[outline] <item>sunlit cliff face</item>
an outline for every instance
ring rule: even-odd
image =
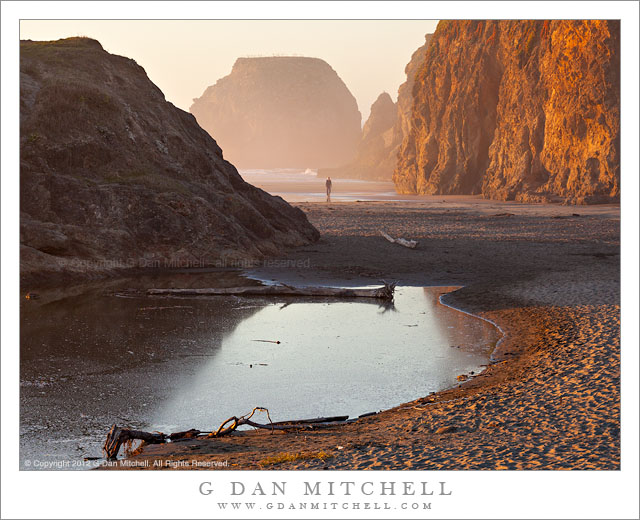
[[[230,74],[206,89],[202,97],[196,99],[190,109],[202,127],[210,133],[224,150],[225,158],[241,168],[309,167],[313,168],[342,165],[353,157],[361,132],[361,116],[355,99],[333,69],[325,61],[314,58],[291,57],[270,57],[266,58],[242,58],[237,60]]]
[[[441,22],[426,52],[426,58],[416,76],[413,107],[408,122],[410,133],[405,137],[394,176],[397,188],[401,193],[482,194],[486,197],[505,200],[538,201],[562,199],[579,203],[615,201],[619,199],[619,124],[620,114],[619,23],[615,21],[459,21]]]

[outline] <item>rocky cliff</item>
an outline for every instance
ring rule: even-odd
[[[334,70],[321,59],[302,57],[263,57],[259,58],[241,58],[236,61],[230,74],[206,89],[202,96],[195,100],[190,110],[203,128],[216,138],[224,150],[227,158],[240,168],[278,168],[282,167],[313,168],[338,166],[352,159],[361,133],[361,116],[355,99]]]
[[[397,190],[402,193],[443,194],[483,194],[486,198],[527,201],[562,200],[575,203],[619,201],[620,186],[619,155],[620,81],[619,58],[619,21],[578,21],[557,20],[553,21],[441,21],[416,77],[410,121],[411,130],[403,142],[394,176]]]
[[[394,126],[398,116],[396,103],[393,102],[389,94],[385,92],[380,95],[372,105],[370,115],[363,128],[362,137],[357,147],[354,161],[341,167],[320,169],[318,173],[320,177],[332,176],[336,178],[354,178],[370,180],[390,180],[395,164],[395,160],[391,153],[394,137]]]
[[[72,38],[53,42],[21,41],[20,72],[20,134],[21,278],[27,282],[45,281],[53,274],[87,276],[125,267],[170,267],[231,265],[227,262],[250,261],[281,252],[282,247],[295,246],[316,240],[319,235],[300,210],[244,182],[232,164],[224,160],[216,142],[199,126],[193,116],[173,106],[133,60],[106,53],[97,41],[85,38]]]
[[[398,152],[405,136],[409,134],[411,110],[413,103],[412,89],[416,73],[423,62],[432,35],[428,33],[425,37],[425,44],[415,51],[405,69],[407,80],[398,89],[397,103],[393,103],[391,97],[386,93],[381,94],[371,107],[370,116],[364,126],[362,136],[357,148],[355,159],[350,163],[334,169],[327,169],[319,172],[319,176],[333,176],[337,178],[356,178],[370,180],[391,180],[397,161]]]

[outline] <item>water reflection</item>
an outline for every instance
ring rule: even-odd
[[[296,303],[290,305],[270,304],[243,322],[223,340],[221,349],[204,363],[194,375],[181,379],[172,397],[161,405],[154,415],[154,427],[164,431],[194,428],[205,430],[215,428],[226,418],[246,413],[256,406],[269,408],[273,421],[343,414],[353,416],[394,406],[454,385],[458,374],[480,370],[497,338],[496,330],[488,324],[438,304],[437,297],[442,288],[405,288],[397,289],[394,312],[384,312],[377,306],[350,302]]]
[[[394,308],[387,309],[369,301],[303,300],[223,297],[205,298],[118,298],[101,287],[69,296],[24,303],[21,312],[21,467],[25,460],[56,461],[101,455],[101,444],[111,424],[169,432],[187,428],[213,429],[229,416],[244,414],[255,406],[269,407],[273,421],[341,414],[354,415],[390,407],[456,384],[457,374],[480,370],[498,336],[493,326],[437,304],[437,296],[443,289],[398,288]]]
[[[101,287],[80,294],[48,300],[23,302],[21,310],[20,379],[20,450],[21,468],[24,460],[56,461],[101,455],[101,444],[110,425],[116,423],[141,428],[149,428],[150,411],[174,392],[177,379],[196,370],[202,359],[213,355],[221,347],[223,339],[236,325],[256,312],[265,303],[255,300],[248,302],[232,298],[196,301],[137,298],[117,298]]]

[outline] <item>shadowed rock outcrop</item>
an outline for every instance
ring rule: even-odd
[[[240,168],[279,168],[283,167],[310,168],[331,167],[343,164],[353,158],[361,133],[361,116],[355,99],[336,72],[324,60],[307,57],[261,57],[257,58],[239,58],[235,63],[230,74],[206,89],[202,96],[195,100],[190,109],[202,127],[215,137],[225,151],[225,156]]]
[[[278,253],[284,248],[316,241],[320,234],[310,225],[303,212],[243,181],[232,164],[224,160],[216,142],[196,122],[195,117],[173,106],[133,60],[106,53],[97,41],[85,38],[72,38],[53,42],[21,41],[20,74],[20,178],[21,278],[29,283],[49,280],[56,275],[88,277],[127,267],[195,267],[229,265],[261,259]]]
[[[409,133],[403,141],[394,178],[399,193],[443,194],[482,194],[488,198],[525,201],[561,201],[587,203],[618,201],[620,191],[619,148],[619,122],[620,118],[619,21],[556,20],[552,21],[449,21],[440,23],[416,77]]]
[[[386,93],[382,93],[371,107],[370,116],[364,126],[361,140],[358,145],[355,159],[350,163],[334,169],[321,170],[318,175],[322,177],[329,175],[339,178],[356,178],[370,180],[391,180],[397,161],[398,152],[405,136],[409,134],[411,111],[413,104],[412,90],[416,73],[423,62],[432,34],[426,34],[425,39],[425,44],[415,51],[405,69],[407,80],[398,89],[397,103],[393,103],[391,97]]]

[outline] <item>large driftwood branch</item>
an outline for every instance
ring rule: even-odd
[[[408,248],[415,249],[418,244],[418,242],[414,240],[409,240],[402,238],[395,238],[395,239],[383,231],[379,230],[380,234],[391,243],[396,243],[400,245]]]
[[[255,407],[251,412],[240,417],[239,418],[234,416],[226,420],[219,426],[218,430],[207,435],[208,438],[213,437],[217,437],[228,434],[237,429],[237,427],[245,424],[259,428],[266,428],[273,429],[273,424],[270,417],[268,409],[261,407]],[[250,420],[251,418],[257,411],[265,411],[270,424],[270,426],[258,424]],[[230,422],[231,424],[227,426]]]
[[[216,432],[211,432],[207,437],[219,437],[230,433],[235,430],[240,426],[245,425],[260,429],[277,430],[282,430],[299,429],[331,426],[348,422],[348,416],[340,416],[288,421],[283,421],[275,423],[271,422],[267,409],[259,408],[255,408],[251,413],[240,417],[232,417],[223,422]],[[269,418],[270,424],[260,424],[255,422],[250,419],[257,410],[266,411]]]
[[[230,434],[240,426],[247,425],[259,429],[265,429],[275,431],[326,427],[343,424],[357,420],[357,418],[349,420],[347,416],[337,416],[288,421],[272,422],[267,408],[256,407],[251,412],[240,417],[231,417],[223,422],[216,431],[204,432],[193,429],[168,435],[158,432],[153,433],[136,430],[126,429],[113,425],[107,436],[103,449],[107,459],[112,460],[116,458],[121,446],[125,443],[132,440],[141,440],[147,443],[154,444],[164,443],[168,440],[173,441],[202,437],[210,438],[219,437]],[[270,424],[261,424],[250,420],[257,411],[266,412]]]
[[[337,288],[325,287],[293,287],[285,285],[275,285],[250,287],[216,288],[185,289],[159,288],[147,289],[147,295],[203,296],[218,295],[232,295],[239,296],[243,295],[303,296],[338,297],[342,298],[360,297],[392,300],[396,283],[386,284],[382,287],[367,289]]]
[[[162,433],[158,432],[153,433],[136,430],[124,429],[120,428],[114,424],[108,434],[103,447],[107,459],[115,459],[119,451],[122,444],[132,440],[140,440],[152,444],[164,443],[168,437]]]

